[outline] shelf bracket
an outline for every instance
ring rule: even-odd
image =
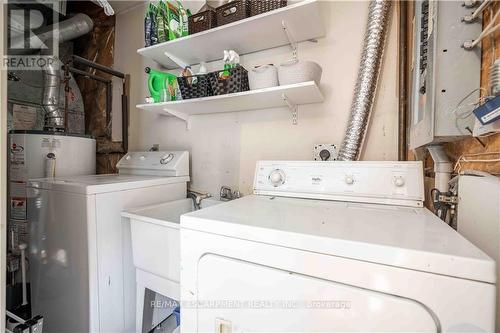
[[[298,58],[298,43],[294,37],[292,33],[288,27],[286,21],[284,20],[282,20],[281,25],[282,23],[282,27],[286,35],[289,42],[290,46],[292,49],[292,54],[293,60],[299,59]]]
[[[183,120],[186,124],[186,130],[190,130],[191,128],[191,116],[184,113],[178,111],[170,110],[165,109],[165,112],[179,119]]]
[[[287,94],[282,94],[282,98],[283,100],[286,104],[290,111],[292,115],[292,123],[293,125],[297,125],[298,123],[298,105],[297,105],[290,100],[286,95]]]
[[[164,54],[167,57],[177,64],[180,68],[185,68],[190,65],[184,62],[184,61],[180,59],[175,56],[174,56],[167,51],[165,51]]]

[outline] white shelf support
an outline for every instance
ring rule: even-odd
[[[283,100],[286,104],[290,111],[292,115],[292,123],[293,125],[297,125],[298,123],[298,105],[297,105],[290,100],[286,95],[287,94],[282,94],[282,98]]]
[[[282,23],[282,27],[286,35],[289,42],[290,46],[292,49],[292,56],[294,60],[298,59],[298,43],[294,37],[292,33],[288,27],[286,21],[284,20],[282,20],[281,25]]]
[[[171,54],[170,52],[166,51],[164,53],[167,58],[169,58],[181,68],[185,68],[190,65],[188,64],[181,59]]]
[[[191,116],[179,111],[165,109],[164,111],[173,116],[184,121],[186,124],[186,130],[190,130],[191,128]]]

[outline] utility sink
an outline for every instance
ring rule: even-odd
[[[180,281],[180,216],[195,210],[192,199],[182,199],[165,203],[148,206],[122,213],[122,217],[130,219],[132,243],[133,259],[135,267],[140,270],[147,272],[176,283]],[[205,199],[201,201],[201,209],[221,203],[221,201],[210,199]]]

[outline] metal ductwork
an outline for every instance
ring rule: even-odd
[[[56,130],[65,130],[65,116],[64,109],[60,108],[59,103],[60,79],[59,69],[61,64],[57,58],[53,56],[53,61],[48,63],[47,67],[43,70],[44,86],[44,90],[42,104],[45,110],[45,124],[44,128]],[[81,36],[91,31],[93,27],[93,22],[90,17],[84,14],[78,14],[73,17],[65,21],[59,23],[58,26],[51,26],[47,28],[55,29],[59,39],[55,42],[61,43]],[[50,29],[38,36],[37,37],[44,42],[48,40],[47,36],[54,36]]]
[[[368,18],[359,70],[355,86],[353,99],[348,124],[338,157],[339,160],[349,161],[359,159],[360,154],[368,124],[372,107],[373,107],[383,54],[390,16],[391,0],[371,0],[369,7]]]
[[[65,117],[64,110],[59,107],[60,76],[59,71],[60,64],[58,59],[54,57],[53,62],[49,63],[43,71],[43,78],[44,86],[42,104],[45,110],[45,120],[44,129],[65,130]]]
[[[11,40],[9,48],[17,50],[15,54],[30,54],[37,50],[44,49],[47,43],[54,40],[60,43],[79,37],[91,31],[93,27],[93,21],[89,16],[80,13],[64,21],[49,26],[43,27],[39,29],[27,39],[21,34]],[[29,45],[29,48],[25,48],[25,45]]]

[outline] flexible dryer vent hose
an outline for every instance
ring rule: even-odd
[[[360,154],[368,124],[376,93],[377,83],[382,62],[385,41],[389,24],[391,3],[391,0],[372,0],[369,5],[369,9],[368,18],[359,70],[355,86],[353,99],[351,107],[350,115],[346,131],[339,154],[339,160],[350,161],[359,159]]]

